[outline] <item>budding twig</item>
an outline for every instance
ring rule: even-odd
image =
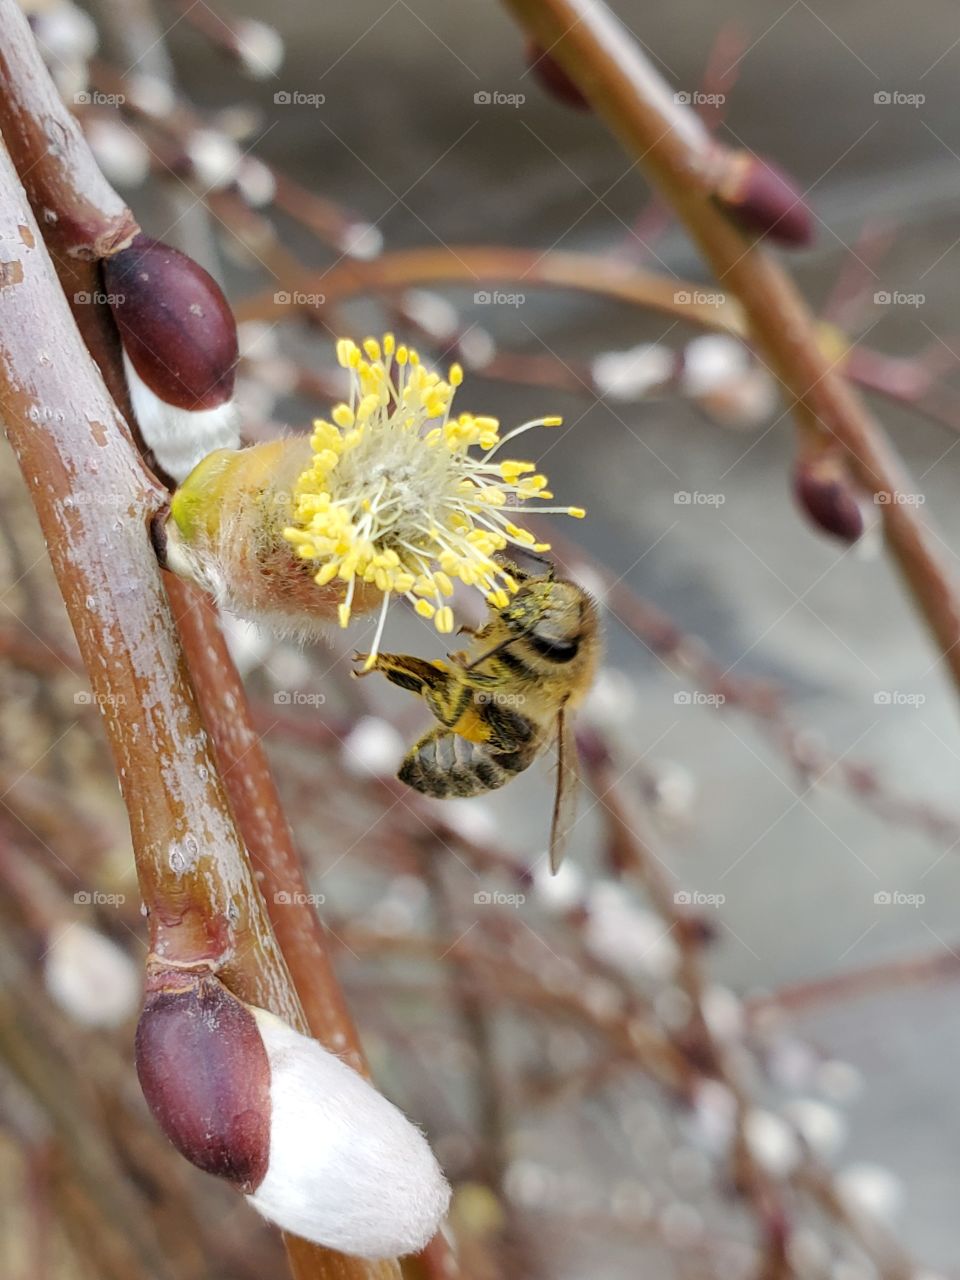
[[[673,95],[632,37],[599,0],[505,0],[529,34],[550,51],[580,87],[629,152],[636,155],[689,230],[721,282],[740,300],[749,323],[751,338],[780,381],[801,432],[835,438],[850,457],[851,468],[865,490],[881,498],[886,540],[919,610],[922,614],[958,687],[960,683],[960,599],[933,536],[912,506],[896,499],[911,488],[881,430],[817,340],[815,323],[791,279],[754,239],[744,234],[718,205],[701,179],[709,163],[709,149],[700,122]]]

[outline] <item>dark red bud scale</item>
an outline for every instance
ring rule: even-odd
[[[163,974],[151,980],[136,1034],[136,1067],[145,1099],[164,1132],[180,1153],[205,1172],[225,1177],[247,1194],[261,1184],[267,1170],[270,1142],[270,1070],[267,1054],[255,1020],[248,1008],[212,976],[176,972]]]
[[[714,197],[747,228],[760,232],[776,242],[793,247],[809,246],[814,238],[814,222],[812,213],[793,180],[777,166],[747,152],[726,152],[715,187]]]
[[[856,542],[863,535],[865,524],[862,508],[841,459],[833,452],[824,453],[800,459],[795,468],[793,480],[794,493],[799,506],[819,529],[849,544]]]
[[[186,254],[140,233],[127,248],[103,261],[104,283],[120,333],[124,350],[139,377],[165,403],[186,410],[213,409],[232,399],[238,353],[237,329],[233,315],[219,284]]]
[[[591,109],[591,104],[565,70],[550,53],[545,51],[535,41],[529,40],[526,46],[525,55],[528,68],[542,88],[556,99],[566,105],[579,110],[587,111]]]

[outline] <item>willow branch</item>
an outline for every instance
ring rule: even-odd
[[[678,103],[632,37],[600,0],[505,0],[509,8],[540,46],[549,50],[675,209],[709,262],[719,282],[738,298],[749,324],[750,338],[778,377],[800,429],[814,437],[835,439],[845,451],[854,474],[867,491],[884,499],[881,508],[888,545],[956,683],[960,687],[960,601],[933,534],[912,506],[896,499],[913,491],[898,459],[888,446],[882,431],[817,340],[816,323],[791,279],[760,244],[745,234],[714,200],[706,175],[712,142],[694,115]]]
[[[0,398],[7,430],[35,504],[56,575],[105,724],[129,817],[143,900],[149,914],[153,952],[167,962],[212,965],[237,995],[303,1027],[302,1011],[253,877],[197,706],[145,522],[165,503],[166,493],[146,471],[72,320],[39,229],[5,149],[0,157],[0,242],[3,246],[4,323],[0,336]],[[298,1276],[396,1277],[396,1264],[371,1264],[291,1241],[293,1269]],[[105,528],[103,492],[118,496]]]
[[[746,327],[738,304],[718,296],[717,305],[692,301],[700,287],[686,282],[583,253],[529,250],[500,246],[457,246],[396,251],[366,262],[344,260],[329,269],[306,274],[298,286],[305,294],[317,292],[329,306],[359,294],[398,290],[427,283],[441,283],[479,285],[501,283],[574,289],[645,307],[708,328],[745,337]],[[262,319],[277,315],[289,316],[290,305],[276,302],[271,289],[241,302],[237,309],[238,320]]]

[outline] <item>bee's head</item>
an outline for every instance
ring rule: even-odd
[[[541,656],[555,662],[570,662],[578,652],[583,623],[583,610],[593,607],[583,592],[572,583],[543,577],[531,577],[524,580],[501,614],[506,626],[519,637],[524,637]]]

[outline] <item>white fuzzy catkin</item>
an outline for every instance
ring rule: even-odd
[[[340,1059],[264,1010],[253,1010],[269,1059],[271,1112],[269,1165],[265,1176],[248,1200],[264,1217],[296,1235],[348,1254],[370,1258],[400,1256],[419,1250],[432,1238],[445,1214],[451,1193],[441,1170],[422,1133],[391,1103]]]
[[[142,380],[125,352],[123,362],[127,384],[138,425],[144,442],[152,451],[161,467],[177,482],[182,482],[199,461],[214,450],[239,447],[238,414],[234,403],[230,401],[211,409],[194,411],[178,408],[163,401]]]
[[[49,995],[73,1020],[85,1026],[107,1028],[121,1025],[135,1014],[141,999],[141,980],[138,968],[123,950],[103,934],[81,923],[73,923],[65,927],[52,938],[44,959],[44,981]]]

